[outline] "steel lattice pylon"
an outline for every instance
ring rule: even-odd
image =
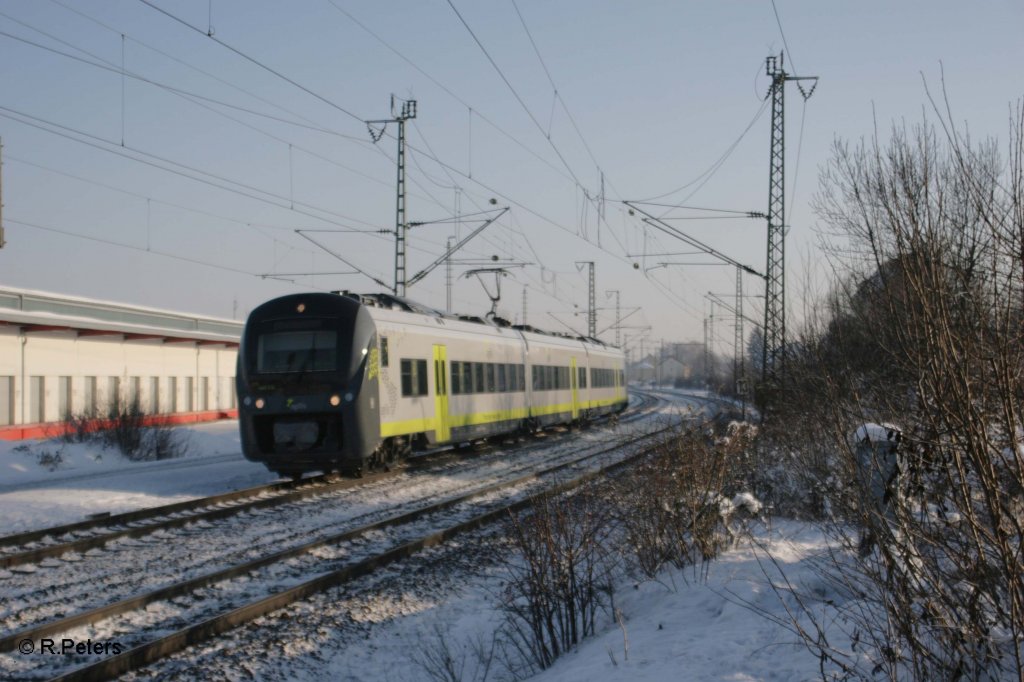
[[[763,361],[764,380],[775,381],[782,370],[785,342],[785,227],[784,158],[785,154],[784,133],[784,98],[786,74],[782,67],[782,54],[778,57],[768,57],[766,71],[772,79],[771,92],[771,131],[766,279],[766,289]]]
[[[817,77],[800,77],[787,74],[783,68],[783,54],[776,57],[768,57],[766,61],[766,73],[772,79],[769,94],[771,98],[771,130],[768,222],[763,362],[763,380],[770,384],[775,384],[784,371],[786,339],[785,273],[785,239],[787,228],[785,220],[785,189],[784,94],[786,81],[814,80],[816,87]],[[800,86],[805,101],[813,94],[814,87],[806,91]]]
[[[409,226],[406,216],[406,179],[405,149],[406,143],[405,124],[407,120],[416,118],[417,104],[416,100],[401,101],[401,110],[396,113],[395,106],[397,98],[392,94],[391,103],[392,119],[366,121],[374,144],[380,140],[388,123],[397,123],[398,128],[397,139],[398,147],[396,161],[397,170],[396,193],[396,224],[395,231],[394,292],[396,296],[404,296],[406,292],[406,233]],[[378,132],[373,125],[382,125]]]

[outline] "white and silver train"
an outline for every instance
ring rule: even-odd
[[[586,420],[623,409],[627,402],[623,352],[596,340],[543,333],[528,327],[501,325],[476,318],[454,317],[384,293],[371,295],[310,293],[291,295],[272,300],[256,308],[247,320],[238,355],[237,385],[241,439],[246,457],[288,477],[315,470],[359,473],[405,456],[411,450]]]

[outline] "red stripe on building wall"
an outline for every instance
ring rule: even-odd
[[[58,437],[70,431],[71,427],[63,422],[54,422],[0,427],[0,440],[11,440],[40,439]],[[230,409],[160,415],[146,415],[143,420],[145,425],[160,424],[181,425],[229,419],[237,419],[237,409]],[[97,418],[89,430],[95,430],[104,426],[107,420]]]

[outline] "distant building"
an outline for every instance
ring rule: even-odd
[[[662,383],[673,383],[679,380],[688,380],[691,375],[691,370],[690,366],[674,358],[667,358],[660,363],[658,370],[658,379]]]
[[[646,360],[630,365],[628,375],[631,381],[646,383],[652,381],[655,377],[655,367],[649,362]]]
[[[167,415],[175,422],[193,422],[236,416],[234,380],[237,351],[243,323],[234,321],[43,292],[0,287],[0,439],[40,437],[54,432],[54,425],[71,416],[103,416],[112,406],[137,404],[145,413]]]

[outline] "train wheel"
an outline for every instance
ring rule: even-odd
[[[275,473],[284,478],[289,478],[293,481],[296,482],[302,478],[303,473],[301,470],[285,469],[278,469]]]

